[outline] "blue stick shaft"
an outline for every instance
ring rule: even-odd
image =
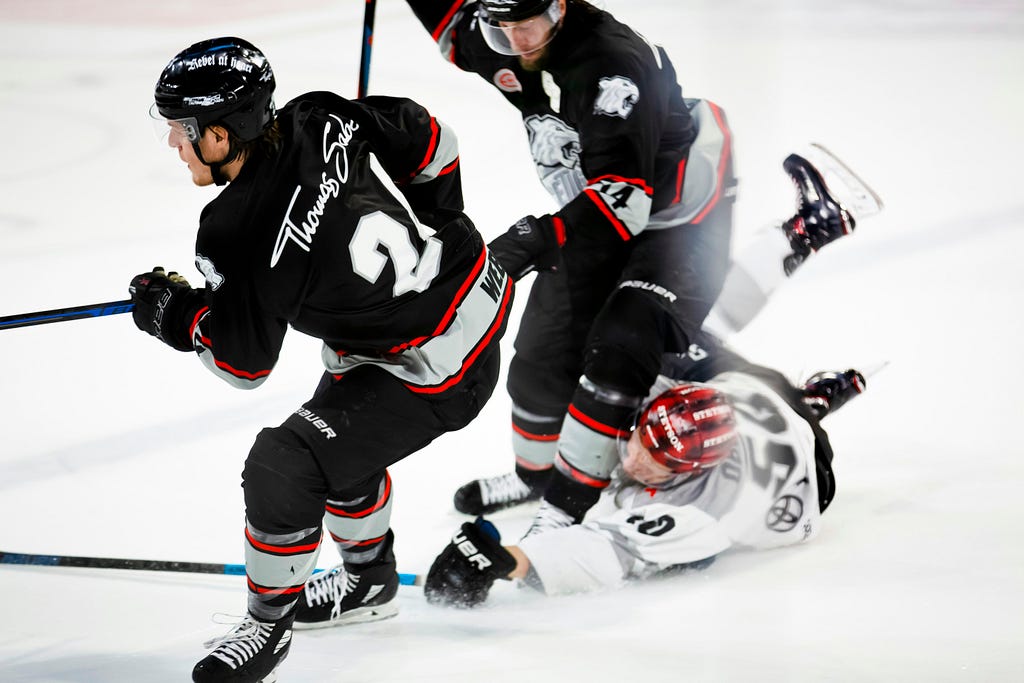
[[[65,567],[160,571],[233,575],[245,576],[245,564],[229,564],[130,559],[13,553],[0,551],[0,564]],[[414,574],[399,573],[399,580],[402,585],[420,585],[420,577]]]
[[[90,318],[131,312],[134,307],[130,299],[110,302],[43,311],[0,317],[0,330],[44,324],[86,318]]]

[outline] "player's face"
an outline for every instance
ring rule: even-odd
[[[177,149],[179,156],[187,165],[192,176],[193,183],[199,187],[211,185],[214,181],[210,167],[202,162],[196,154],[193,144],[189,141],[188,137],[175,129],[174,122],[169,122],[171,129],[168,139],[168,146]],[[204,158],[212,158],[216,159],[217,151],[214,147],[215,141],[211,129],[206,129],[203,135],[199,140],[199,145]]]
[[[634,431],[627,443],[625,457],[622,462],[623,470],[633,479],[643,484],[654,486],[664,483],[677,476],[677,474],[655,460],[651,455],[648,449],[641,444],[638,431]]]
[[[541,60],[547,51],[546,47],[549,42],[555,26],[551,24],[546,15],[536,17],[516,22],[501,22],[500,26],[506,37],[512,50],[519,55],[519,61],[525,68]]]

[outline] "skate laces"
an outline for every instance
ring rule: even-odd
[[[482,503],[486,505],[497,503],[502,503],[525,498],[530,495],[531,489],[522,480],[515,471],[498,476],[479,480]]]
[[[551,530],[571,526],[574,520],[567,512],[545,500],[542,503],[535,515],[533,522],[521,540]]]
[[[334,594],[334,603],[331,614],[331,620],[335,619],[339,617],[342,611],[342,601],[347,594],[354,592],[358,585],[360,578],[358,575],[347,572],[344,572],[345,576],[344,584],[340,579],[341,578],[336,576]]]
[[[304,590],[307,604],[311,606],[319,606],[329,601],[337,601],[336,595],[339,582],[338,575],[344,573],[343,565],[339,564],[327,571],[313,576],[306,584]]]
[[[258,654],[267,644],[275,626],[274,623],[261,622],[248,615],[238,623],[225,635],[205,641],[204,648],[213,649],[212,656],[222,661],[233,669],[237,669]],[[283,634],[276,650],[280,650],[290,639],[290,630]],[[213,619],[215,623],[230,623],[219,621],[218,617],[232,618],[233,615],[216,614]]]

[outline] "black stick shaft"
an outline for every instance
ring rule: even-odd
[[[367,95],[369,79],[374,27],[376,0],[366,0],[364,15],[364,24],[359,73],[359,78],[357,94],[358,98],[362,98]]]

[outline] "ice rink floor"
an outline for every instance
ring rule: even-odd
[[[607,0],[607,8],[670,52],[686,95],[713,99],[726,109],[735,137],[739,188],[735,242],[792,211],[793,194],[780,160],[809,140],[823,142],[850,163],[885,198],[886,210],[813,258],[733,343],[745,355],[800,379],[817,370],[889,362],[865,394],[826,423],[836,452],[837,495],[813,544],[766,553],[728,555],[704,573],[597,595],[547,599],[502,583],[485,608],[467,613],[427,606],[419,588],[402,587],[397,619],[296,637],[281,682],[614,683],[625,681],[1010,681],[1022,678],[1024,631],[1024,448],[1013,430],[1024,420],[1021,302],[1024,298],[1021,168],[1024,146],[1024,2],[1003,1]],[[190,264],[198,213],[216,190],[196,190],[176,154],[156,142],[147,114],[156,77],[173,54],[199,39],[236,34],[259,45],[275,67],[279,104],[309,89],[355,95],[363,2],[170,2],[0,1],[0,315],[123,299],[132,276],[159,263],[202,280]],[[0,551],[236,563],[242,562],[241,464],[258,429],[279,423],[310,395],[320,374],[318,343],[292,332],[273,377],[255,393],[232,390],[186,354],[175,354],[136,330],[128,315],[0,331]],[[227,631],[211,617],[244,611],[244,581],[237,577],[0,566],[0,681],[63,683],[185,681],[208,639]],[[381,0],[377,17],[370,92],[413,97],[454,127],[460,136],[467,211],[489,238],[523,215],[553,210],[533,172],[518,115],[484,81],[446,65],[403,1]],[[471,478],[509,469],[508,397],[500,390],[476,422],[394,467],[396,548],[401,572],[422,573],[463,519],[450,506],[454,488]],[[518,538],[533,513],[532,506],[493,518],[508,539]],[[336,562],[334,548],[324,548],[321,566]],[[502,344],[507,363],[515,324]]]

